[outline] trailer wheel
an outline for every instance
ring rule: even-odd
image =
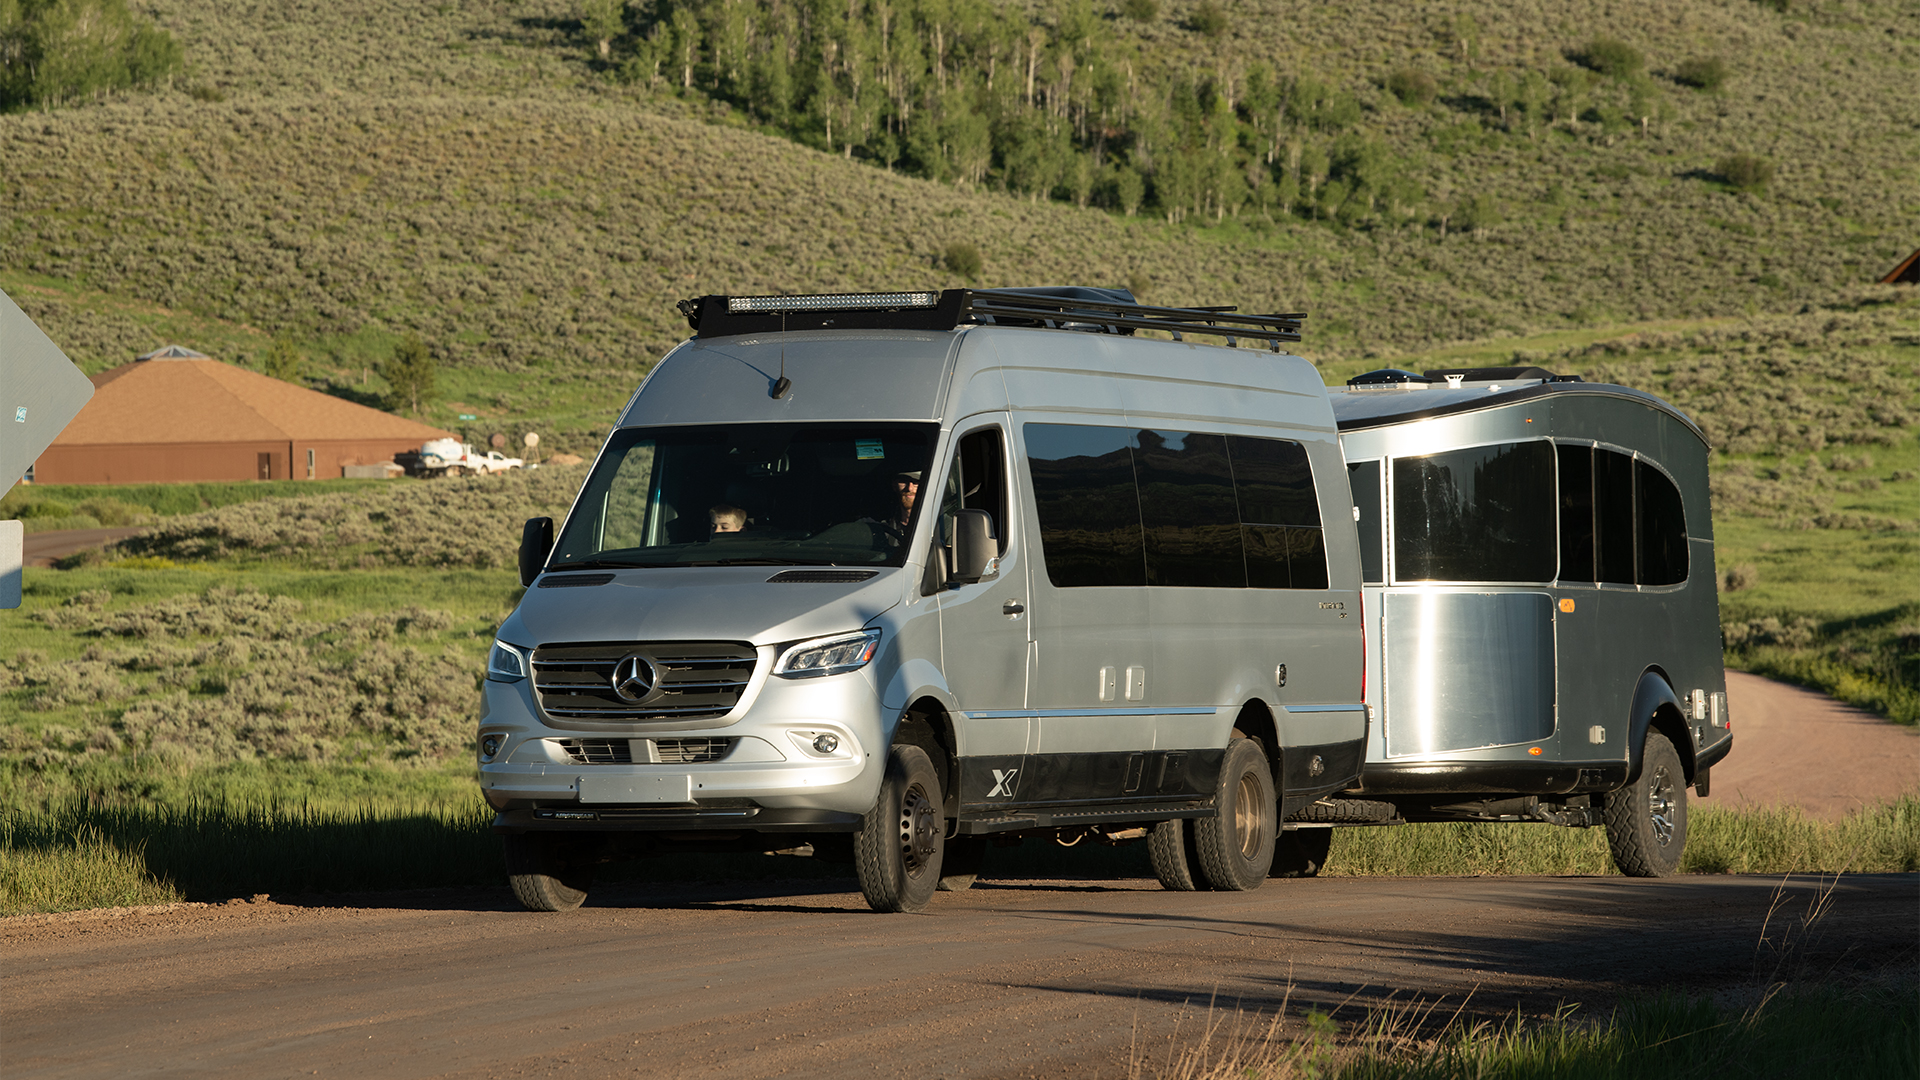
[[[1192,837],[1198,865],[1209,886],[1219,891],[1245,891],[1257,888],[1269,874],[1279,827],[1274,784],[1264,751],[1257,740],[1244,738],[1231,741],[1221,770],[1217,817],[1194,820]]]
[[[1330,849],[1332,828],[1311,828],[1282,831],[1276,843],[1274,857],[1269,876],[1276,878],[1308,878],[1317,876],[1326,863]]]
[[[1175,819],[1159,822],[1151,831],[1148,838],[1148,850],[1152,867],[1163,888],[1170,891],[1197,891],[1207,887],[1194,855],[1192,839],[1193,821]]]
[[[553,912],[573,910],[581,906],[594,877],[595,862],[581,857],[579,838],[569,835],[546,833],[508,833],[503,835],[503,851],[511,887],[517,899],[530,911]]]
[[[984,836],[960,836],[946,840],[938,886],[939,891],[955,892],[966,891],[975,883],[983,863],[988,844]]]
[[[1680,865],[1687,834],[1687,804],[1686,781],[1680,758],[1668,738],[1657,730],[1649,730],[1643,744],[1642,769],[1637,781],[1604,795],[1604,816],[1610,851],[1617,868],[1625,875],[1639,877],[1663,877],[1675,873]]]
[[[880,912],[913,912],[925,907],[939,883],[944,849],[944,823],[939,779],[925,751],[915,746],[893,746],[878,799],[854,836],[856,875],[869,906]]]

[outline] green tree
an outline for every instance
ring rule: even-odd
[[[405,406],[417,417],[420,413],[422,402],[431,400],[435,387],[437,364],[428,347],[417,334],[409,334],[395,349],[392,357],[379,367],[379,372],[389,385],[388,407],[395,411]]]
[[[1623,41],[1611,38],[1595,38],[1573,54],[1573,58],[1594,71],[1612,79],[1623,80],[1638,74],[1644,67],[1644,56],[1636,49]]]
[[[1744,153],[1727,156],[1717,161],[1716,170],[1725,182],[1739,190],[1755,193],[1762,192],[1774,176],[1774,166],[1764,158]]]
[[[623,31],[623,0],[582,0],[580,17],[584,33],[595,45],[595,55],[603,64],[611,59],[612,40]]]
[[[1681,84],[1711,93],[1721,89],[1729,75],[1729,69],[1723,60],[1718,57],[1690,58],[1682,63],[1674,70],[1674,79]]]
[[[291,339],[283,335],[274,338],[262,355],[261,369],[264,374],[279,380],[296,383],[300,380],[302,358]]]
[[[132,15],[124,0],[0,0],[0,111],[66,105],[96,94],[155,84],[181,69],[182,50],[169,34]]]

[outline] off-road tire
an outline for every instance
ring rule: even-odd
[[[946,840],[940,875],[937,891],[954,892],[966,891],[975,883],[983,863],[988,845],[987,838],[980,836],[959,836]]]
[[[944,848],[944,826],[940,781],[925,751],[915,746],[895,746],[891,750],[876,806],[866,814],[854,838],[856,876],[870,908],[880,912],[912,912],[925,908],[939,884]]]
[[[593,881],[596,865],[594,861],[584,857],[579,837],[562,833],[503,833],[503,853],[511,888],[517,899],[530,911],[553,912],[574,910],[581,906]]]
[[[1330,847],[1332,831],[1331,827],[1282,830],[1275,845],[1274,858],[1268,876],[1274,878],[1308,878],[1317,876],[1326,863]]]
[[[1634,782],[1604,795],[1604,816],[1610,852],[1617,868],[1625,875],[1637,877],[1663,877],[1676,873],[1681,863],[1687,832],[1687,783],[1680,757],[1664,733],[1650,729],[1644,739],[1640,775]]]
[[[1196,860],[1207,885],[1218,891],[1247,891],[1257,888],[1267,877],[1273,860],[1279,827],[1274,781],[1260,741],[1243,737],[1230,742],[1222,765],[1217,797],[1218,815],[1193,821],[1192,839]]]
[[[1193,824],[1191,820],[1174,819],[1160,822],[1149,832],[1148,849],[1151,866],[1163,888],[1170,891],[1198,891],[1208,887],[1195,858],[1192,838]]]

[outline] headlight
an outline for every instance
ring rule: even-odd
[[[526,658],[520,649],[500,641],[496,640],[490,653],[487,666],[487,678],[499,681],[516,681],[526,678],[528,669]]]
[[[827,676],[853,671],[865,666],[873,657],[882,632],[876,628],[801,642],[787,648],[775,665],[773,675],[785,678],[805,678]]]

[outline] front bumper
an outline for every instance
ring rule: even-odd
[[[512,829],[835,831],[864,815],[877,798],[889,735],[868,670],[814,679],[790,680],[766,677],[764,667],[734,710],[722,718],[677,726],[672,722],[572,725],[546,717],[535,704],[529,682],[487,681],[479,737],[499,741],[495,753],[478,761],[480,787],[489,804],[501,814],[496,827]],[[724,747],[704,760],[674,760],[682,746],[717,743]],[[829,750],[814,745],[823,736],[831,736]]]

